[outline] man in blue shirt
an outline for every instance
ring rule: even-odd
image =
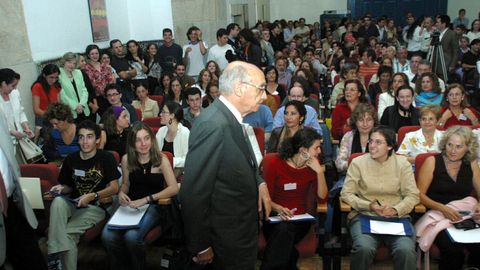
[[[304,126],[313,128],[322,136],[322,130],[318,122],[318,115],[315,109],[308,105],[304,105],[307,111],[306,118],[304,124]],[[297,100],[303,103],[307,100],[304,90],[300,87],[296,86],[290,89],[288,93],[288,100]],[[273,127],[275,128],[284,126],[284,116],[285,106],[283,106],[278,109],[274,119]]]
[[[248,124],[253,127],[258,127],[264,129],[265,134],[266,133],[271,133],[271,132],[273,128],[273,118],[272,113],[268,106],[261,104],[258,111],[254,112],[251,113],[244,117],[243,122],[244,123]]]

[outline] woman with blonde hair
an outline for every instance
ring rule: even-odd
[[[464,88],[461,84],[455,83],[448,86],[444,94],[444,97],[442,103],[442,115],[438,122],[438,126],[446,129],[454,125],[477,125],[479,121],[480,114],[470,105],[467,99],[466,92]]]

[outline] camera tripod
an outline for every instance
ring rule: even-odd
[[[439,58],[441,60],[440,61],[443,79],[446,84],[447,82],[447,70],[445,62],[444,54],[442,45],[439,41],[434,43],[432,39],[432,43],[427,54],[427,61],[429,61],[432,65],[432,69],[435,73],[436,69],[436,65]]]

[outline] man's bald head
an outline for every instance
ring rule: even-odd
[[[266,98],[265,90],[266,86],[264,74],[257,66],[241,61],[236,61],[229,64],[224,70],[219,79],[219,90],[222,96],[223,96],[237,108],[243,116],[251,112],[258,110],[259,104],[263,102]]]
[[[302,102],[304,102],[306,99],[305,93],[303,88],[298,86],[295,86],[291,88],[289,92],[289,96],[288,97],[290,101],[292,100],[296,100]]]

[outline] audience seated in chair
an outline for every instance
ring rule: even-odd
[[[369,142],[369,153],[353,159],[348,169],[341,195],[342,200],[352,206],[352,211],[348,217],[349,226],[353,244],[350,259],[350,269],[368,269],[373,262],[379,244],[383,242],[389,246],[394,262],[394,269],[416,269],[415,235],[407,236],[383,235],[367,233],[362,232],[359,215],[376,216],[388,218],[407,217],[419,200],[419,192],[415,184],[412,168],[405,157],[395,155],[394,150],[396,146],[395,133],[387,127],[377,127],[372,130]]]
[[[149,94],[148,96],[149,91],[147,86],[148,85],[142,82],[136,85],[135,86],[135,92],[138,99],[132,102],[132,106],[136,109],[140,109],[141,111],[142,117],[141,121],[145,118],[157,117],[159,113],[159,106],[157,102],[157,101],[150,99]]]
[[[85,120],[78,126],[78,135],[80,146],[80,151],[72,153],[65,159],[58,178],[59,185],[53,186],[51,191],[61,196],[56,197],[53,201],[50,210],[50,218],[48,236],[48,262],[50,269],[62,269],[71,270],[77,268],[77,244],[82,234],[97,223],[105,219],[106,211],[98,204],[102,199],[110,197],[118,192],[118,180],[121,176],[117,168],[116,162],[112,154],[106,151],[96,149],[96,144],[100,138],[100,128],[90,120]]]
[[[62,103],[53,103],[48,106],[44,116],[45,120],[49,122],[52,126],[44,133],[45,142],[43,150],[48,162],[56,162],[59,165],[67,155],[68,155],[79,150],[79,144],[77,134],[77,128],[75,122],[74,124],[73,116],[69,107]]]
[[[441,112],[441,107],[434,105],[425,105],[420,108],[420,129],[416,131],[407,133],[397,152],[397,154],[405,155],[410,163],[414,164],[416,155],[427,152],[438,152],[438,144],[442,136],[442,131],[437,130],[437,122]]]
[[[480,197],[480,169],[475,159],[478,148],[477,139],[469,127],[461,126],[452,126],[445,132],[439,144],[440,154],[426,158],[421,168],[418,177],[418,187],[420,191],[420,201],[430,210],[416,223],[416,230],[419,237],[420,248],[424,251],[428,251],[433,242],[438,248],[440,252],[439,270],[453,270],[462,269],[465,261],[464,249],[467,249],[469,254],[467,264],[470,267],[480,268],[480,243],[463,244],[452,241],[446,230],[447,227],[454,226],[450,223],[462,220],[462,216],[458,211],[467,211],[477,223],[480,223],[480,204],[470,196]],[[444,223],[440,220],[452,221]]]
[[[103,150],[116,151],[122,158],[126,151],[126,145],[127,135],[130,129],[130,118],[129,111],[125,107],[121,106],[111,106],[104,114],[103,120],[104,126],[104,132],[102,132],[102,136],[106,138]]]
[[[127,154],[122,157],[122,185],[118,194],[120,205],[135,208],[141,207],[146,204],[150,204],[142,219],[140,228],[121,230],[109,229],[107,225],[102,232],[102,240],[109,256],[110,268],[115,270],[120,269],[144,269],[146,256],[144,237],[151,229],[160,224],[167,226],[167,213],[161,213],[167,210],[156,203],[161,199],[167,199],[177,194],[178,190],[178,186],[169,161],[164,154],[160,152],[152,131],[145,123],[137,122],[128,134],[127,145]]]
[[[264,270],[271,269],[296,269],[298,254],[295,245],[305,236],[312,226],[312,221],[287,222],[294,214],[303,214],[307,212],[307,203],[308,193],[312,188],[320,200],[326,198],[328,190],[324,175],[324,170],[319,161],[321,136],[312,129],[301,129],[290,138],[286,139],[281,146],[279,155],[269,156],[271,160],[265,163],[263,174],[271,195],[273,212],[281,217],[283,221],[279,223],[264,223],[263,231],[267,241],[262,264],[260,269]]]

